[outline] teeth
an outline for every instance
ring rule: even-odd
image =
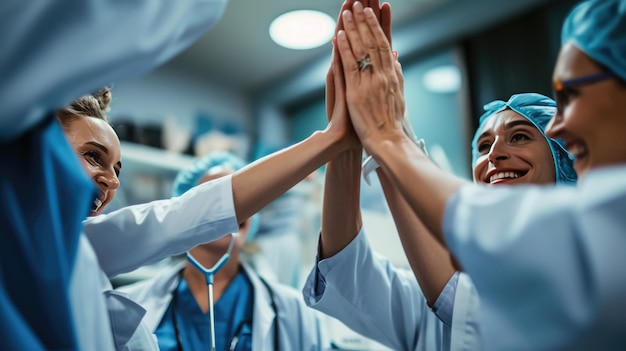
[[[521,176],[516,172],[508,171],[510,172],[500,172],[495,174],[490,177],[490,183],[500,179],[506,178],[509,179],[519,178]]]
[[[102,203],[102,201],[98,198],[94,200],[95,210],[96,211],[101,207]]]

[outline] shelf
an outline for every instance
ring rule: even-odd
[[[123,170],[140,171],[163,173],[175,173],[182,169],[189,167],[193,164],[194,160],[193,156],[179,154],[156,148],[130,142],[122,141],[121,147]]]

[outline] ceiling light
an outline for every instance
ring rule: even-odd
[[[426,89],[435,93],[453,93],[459,91],[461,84],[461,75],[457,66],[453,65],[446,65],[432,68],[423,75],[423,83]]]
[[[286,13],[276,18],[271,24],[269,30],[270,37],[278,44],[287,48],[299,50],[304,50],[318,47],[330,41],[334,34],[335,26],[335,20],[327,14],[319,11],[309,10],[298,10]]]

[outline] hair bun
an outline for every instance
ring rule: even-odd
[[[103,110],[101,111],[107,112],[109,109],[109,104],[112,98],[112,96],[111,91],[109,87],[105,87],[91,95],[98,101],[99,107]]]

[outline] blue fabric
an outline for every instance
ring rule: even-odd
[[[172,303],[170,303],[163,317],[154,333],[157,339],[158,344],[160,351],[178,351],[175,329],[173,320],[172,315]]]
[[[572,41],[580,49],[596,61],[618,75],[622,80],[626,80],[626,1],[620,0],[594,0],[583,2],[573,9],[565,20],[562,30],[562,44]]]
[[[485,113],[480,117],[479,124],[472,142],[472,166],[474,166],[480,154],[478,150],[477,143],[483,127],[486,121],[492,116],[506,109],[510,109],[524,117],[534,125],[542,134],[548,143],[554,160],[556,175],[556,183],[575,183],[577,179],[577,175],[573,167],[574,160],[566,150],[562,141],[560,140],[547,137],[545,133],[545,129],[547,125],[556,112],[556,103],[550,98],[540,94],[534,93],[513,94],[507,102],[499,100],[493,101],[484,106]]]
[[[56,120],[51,114],[47,119],[20,137],[8,143],[0,144],[0,163],[2,167],[0,174],[0,225],[2,229],[2,243],[0,247],[0,310],[1,350],[31,350],[52,349],[63,350],[78,349],[69,297],[69,286],[74,264],[81,227],[81,222],[87,215],[96,193],[93,183],[86,176],[73,150],[66,140]]]
[[[219,166],[225,167],[237,171],[246,166],[246,162],[232,153],[225,151],[215,151],[197,159],[191,167],[181,170],[177,175],[173,183],[173,187],[172,196],[180,196],[198,184],[205,174],[212,168]],[[258,231],[259,227],[259,215],[256,214],[251,217],[251,222],[246,241],[252,240]]]
[[[252,322],[254,289],[245,272],[241,269],[221,297],[215,304],[215,319],[216,351],[229,350],[230,344],[237,332],[238,327],[242,325],[241,333],[237,334],[240,338],[236,350],[252,350]],[[209,315],[203,313],[200,309],[185,280],[181,279],[177,289],[178,296],[176,310],[180,333],[184,350],[210,350],[210,342]],[[171,310],[171,304],[155,333],[158,339],[159,346],[162,351],[177,350],[177,345]]]

